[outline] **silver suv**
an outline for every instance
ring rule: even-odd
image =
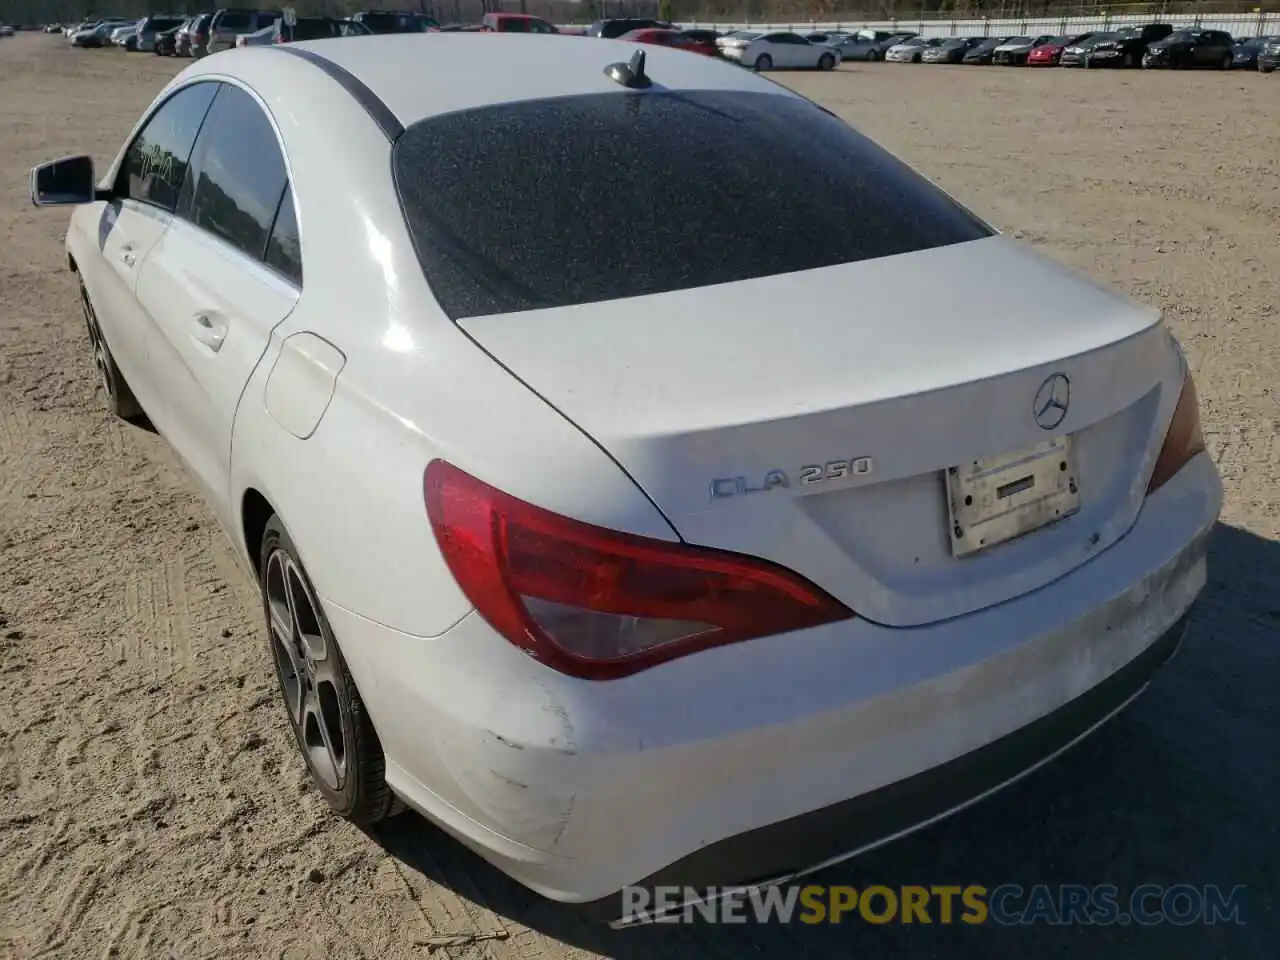
[[[250,34],[269,26],[282,17],[282,13],[278,10],[271,11],[241,8],[225,8],[217,11],[210,22],[207,40],[203,50],[195,51],[197,56],[215,53],[222,50],[234,48],[236,44],[236,36],[243,34]]]

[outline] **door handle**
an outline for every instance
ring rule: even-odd
[[[227,329],[225,321],[202,314],[197,316],[192,320],[191,329],[191,335],[193,339],[207,347],[216,354],[221,348],[225,340]]]

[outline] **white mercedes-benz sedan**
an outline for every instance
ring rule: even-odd
[[[1221,480],[1204,446],[1189,365],[1158,314],[1011,241],[825,109],[746,70],[676,50],[558,36],[380,35],[230,51],[191,64],[157,96],[98,183],[89,157],[66,157],[31,171],[36,204],[77,204],[65,243],[109,405],[120,416],[147,416],[185,462],[261,587],[263,620],[290,725],[318,787],[338,814],[368,824],[407,803],[541,895],[613,911],[626,884],[770,884],[854,854],[970,804],[1053,758],[1127,705],[1180,645],[1189,609],[1206,581],[1206,543],[1221,508]],[[742,230],[745,203],[767,212],[767,229]]]

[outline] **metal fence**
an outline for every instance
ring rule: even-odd
[[[743,29],[774,31],[816,32],[872,30],[910,30],[925,36],[984,36],[1066,34],[1108,31],[1155,22],[1169,23],[1177,27],[1196,27],[1226,31],[1235,36],[1257,36],[1280,33],[1280,12],[1258,12],[1245,13],[1187,14],[1178,13],[1161,16],[1146,14],[1009,18],[810,21],[799,20],[783,23],[715,22],[681,23],[684,28],[711,28],[720,31]]]

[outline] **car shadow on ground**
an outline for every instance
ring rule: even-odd
[[[1211,574],[1180,654],[1157,675],[1148,693],[1094,736],[1014,786],[959,815],[811,878],[826,885],[981,885],[991,890],[1003,885],[1115,884],[1121,909],[1134,889],[1144,884],[1218,886],[1225,894],[1243,885],[1239,923],[1056,925],[1043,921],[1025,925],[980,924],[942,923],[935,908],[932,924],[869,923],[854,913],[839,924],[662,925],[616,931],[531,893],[416,816],[402,816],[378,829],[375,840],[409,868],[512,921],[585,950],[615,958],[790,956],[845,958],[862,949],[877,957],[1082,957],[1257,957],[1270,955],[1280,926],[1275,898],[1280,886],[1280,842],[1273,799],[1280,790],[1280,752],[1273,739],[1280,724],[1280,544],[1220,523],[1210,546]]]

